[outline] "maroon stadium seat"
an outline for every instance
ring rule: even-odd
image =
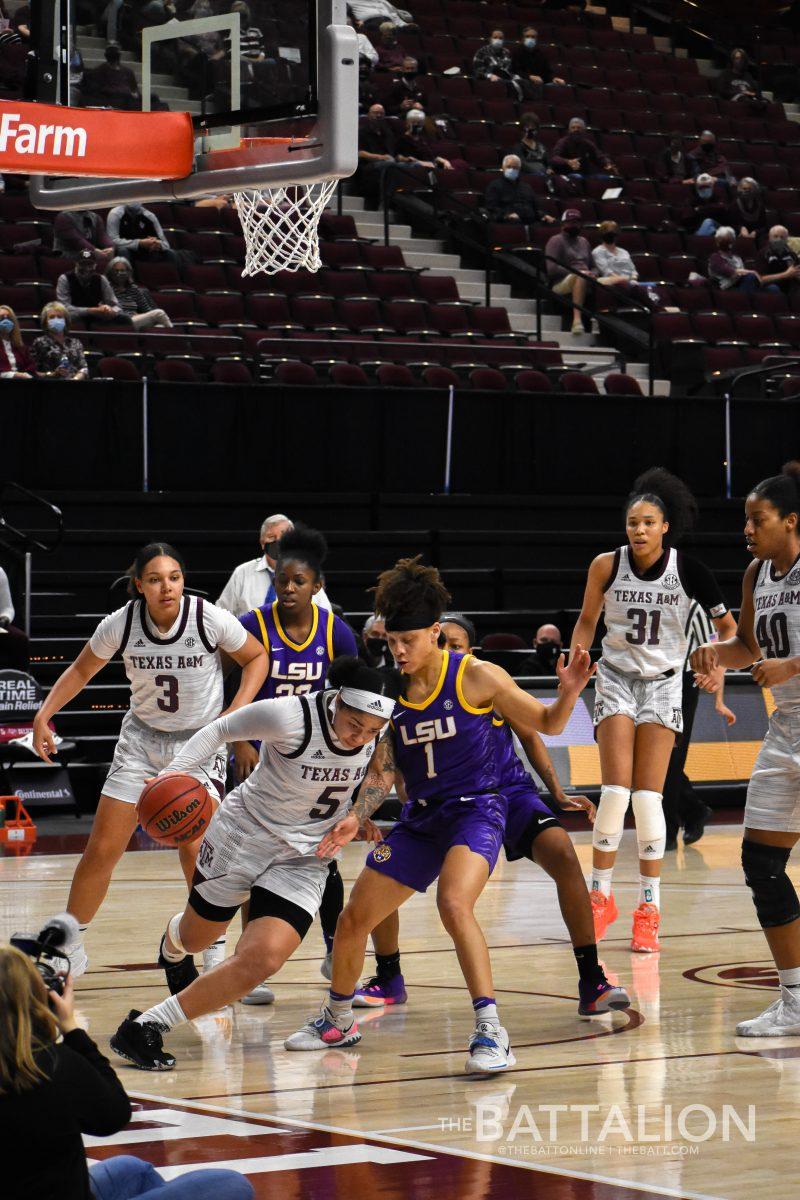
[[[381,387],[412,387],[417,386],[417,380],[409,368],[403,364],[383,363],[376,369],[376,378]]]
[[[291,361],[280,363],[276,369],[274,378],[276,382],[294,385],[310,385],[320,383],[316,373],[310,365],[300,362]]]
[[[423,378],[425,385],[434,388],[447,388],[452,387],[456,388],[460,386],[460,381],[457,375],[450,368],[438,366],[427,367],[423,372]]]
[[[100,359],[97,365],[97,375],[108,377],[121,381],[141,382],[142,376],[136,365],[131,361],[121,357],[109,356]]]
[[[157,378],[164,382],[176,382],[197,383],[201,381],[199,376],[192,363],[181,359],[167,359],[156,362],[155,369]]]
[[[481,639],[481,648],[486,651],[509,650],[524,650],[528,648],[523,638],[516,634],[504,632],[500,632],[486,635]]]
[[[474,389],[504,391],[508,390],[508,382],[505,376],[500,371],[490,367],[478,367],[471,371],[469,376],[471,384]]]
[[[514,380],[517,390],[529,392],[549,393],[553,391],[553,385],[544,373],[536,370],[524,370],[519,372],[515,375]]]
[[[643,394],[639,383],[637,379],[628,374],[618,373],[611,373],[604,378],[604,386],[605,390],[608,395],[627,395],[642,396]]]
[[[567,371],[562,374],[559,381],[562,391],[570,393],[595,394],[599,394],[596,381],[593,377],[578,371]]]
[[[351,363],[344,362],[334,364],[330,369],[331,382],[338,386],[353,387],[369,386],[369,379],[361,366]]]
[[[242,385],[252,385],[254,381],[249,368],[245,363],[237,359],[222,359],[214,363],[211,370],[211,378],[213,382]]]

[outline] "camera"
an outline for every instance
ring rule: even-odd
[[[10,944],[30,958],[43,981],[47,990],[55,992],[59,996],[63,995],[70,968],[69,956],[63,951],[66,945],[77,939],[79,932],[78,923],[71,914],[63,913],[50,919],[38,934],[16,933],[10,937]]]

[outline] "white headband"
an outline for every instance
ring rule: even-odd
[[[385,720],[390,720],[396,706],[396,701],[391,697],[351,687],[345,686],[340,689],[339,694],[343,703],[352,708]]]

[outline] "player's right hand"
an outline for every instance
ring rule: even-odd
[[[705,643],[692,653],[690,661],[691,667],[697,676],[710,676],[719,666],[719,661],[717,649],[714,643]]]
[[[53,734],[49,727],[48,723],[37,716],[33,723],[33,750],[46,763],[52,763],[52,756],[56,754],[57,750]]]

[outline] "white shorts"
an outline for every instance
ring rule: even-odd
[[[102,789],[102,794],[132,804],[137,804],[147,779],[156,775],[169,764],[195,731],[177,731],[166,732],[153,729],[142,722],[129,710],[124,717],[109,773]],[[224,795],[226,774],[226,756],[221,752],[211,757],[196,774],[212,796],[220,798]]]
[[[328,873],[328,861],[313,854],[304,855],[256,822],[234,796],[229,796],[217,810],[199,850],[193,890],[210,905],[224,909],[235,909],[249,899],[252,888],[259,887],[301,908],[313,918],[319,909]]]
[[[800,714],[784,714],[772,712],[766,737],[757,757],[748,786],[744,818],[744,824],[747,828],[800,833]]]
[[[595,676],[595,701],[593,720],[595,727],[607,718],[620,714],[629,717],[635,725],[648,724],[660,725],[672,730],[678,735],[683,732],[682,696],[682,673],[678,671],[666,678],[648,679],[622,674],[601,660]]]

